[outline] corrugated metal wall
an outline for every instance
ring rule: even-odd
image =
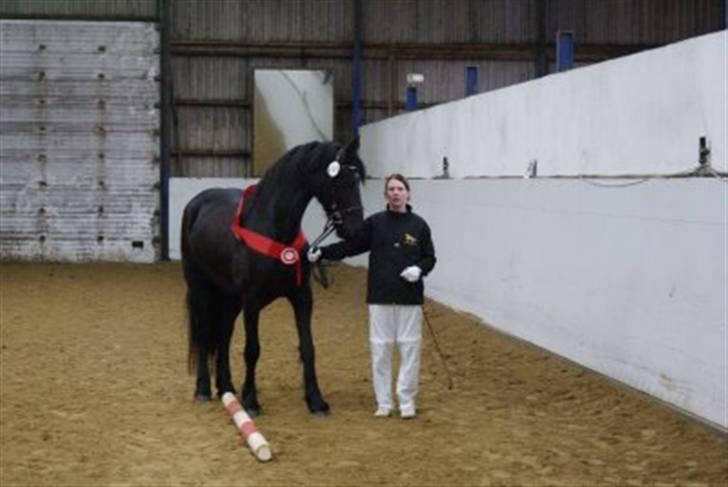
[[[0,258],[56,260],[126,260],[151,262],[157,258],[159,154],[158,65],[158,34],[153,23],[14,20],[2,20],[0,28]]]
[[[84,19],[95,18],[107,20],[154,20],[157,15],[157,5],[156,0],[1,0],[0,5],[0,15],[4,18],[50,18],[57,19],[63,17],[67,17],[75,19]]]

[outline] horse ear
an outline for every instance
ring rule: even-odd
[[[359,173],[360,178],[363,184],[367,176],[365,167],[363,163],[359,158],[358,152],[360,147],[360,138],[358,134],[343,148],[344,154],[345,159],[349,161],[357,161],[356,165]]]
[[[352,156],[357,154],[360,146],[360,137],[357,135],[354,139],[349,142],[345,148],[345,154],[348,156]]]

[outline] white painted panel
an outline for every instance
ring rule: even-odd
[[[316,140],[321,141],[332,140],[334,127],[334,81],[330,72],[318,70],[290,70],[256,69],[254,73],[253,156],[254,166],[254,174],[261,175],[284,154],[296,146]]]
[[[433,177],[442,174],[442,157],[448,157],[450,175],[455,177],[523,175],[531,161],[538,160],[538,175],[578,175],[671,174],[693,169],[698,163],[699,137],[706,136],[711,143],[713,167],[726,171],[726,65],[728,40],[726,30],[615,60],[557,74],[420,111],[405,114],[362,127],[362,158],[367,161],[370,174],[379,178],[395,171],[417,177]]]
[[[158,33],[152,23],[51,21],[0,21],[0,194],[0,259],[81,260],[125,260],[151,262],[157,258],[159,154],[159,112],[156,106],[158,99]]]
[[[417,209],[431,223],[439,263],[427,281],[429,295],[454,307],[472,312],[497,328],[555,352],[655,396],[718,425],[728,427],[726,415],[726,239],[726,184],[716,179],[658,180],[626,188],[601,188],[577,181],[543,180],[413,181],[413,190],[419,202]]]

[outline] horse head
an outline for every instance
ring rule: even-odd
[[[365,167],[358,154],[359,144],[359,138],[357,137],[344,147],[339,147],[333,158],[328,157],[323,159],[317,164],[312,177],[311,186],[314,195],[324,208],[328,217],[334,225],[337,235],[341,238],[346,239],[351,237],[360,230],[363,224],[363,210],[359,185],[364,183],[366,176]]]

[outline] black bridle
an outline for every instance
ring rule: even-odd
[[[333,232],[335,228],[343,224],[344,218],[347,214],[357,211],[363,211],[362,206],[358,205],[339,210],[337,207],[336,190],[337,186],[334,182],[331,186],[331,206],[327,212],[328,218],[321,235],[310,246],[315,249],[320,242]],[[359,172],[357,166],[350,164],[342,164],[342,159],[344,155],[344,147],[338,150],[334,160],[331,164],[337,163],[338,168],[335,174],[328,173],[328,167],[327,170],[328,176],[334,180],[338,178],[341,170],[346,169],[350,171],[354,174],[356,179],[355,184],[359,183]]]
[[[363,212],[363,207],[360,205],[354,205],[340,210],[338,209],[335,196],[336,186],[332,184],[331,189],[331,205],[327,212],[327,220],[321,233],[309,246],[314,249],[327,237],[334,232],[336,228],[343,224],[345,216],[350,213],[357,212]],[[341,168],[346,168],[358,175],[356,166],[350,165],[346,165]]]
[[[314,241],[310,243],[310,249],[315,250],[321,242],[334,232],[336,228],[342,225],[347,214],[355,212],[363,212],[363,207],[360,205],[355,205],[339,210],[336,201],[335,194],[337,186],[333,183],[331,186],[331,205],[327,212],[327,220],[321,233]],[[325,266],[319,261],[312,265],[314,277],[324,288],[328,288],[328,278],[325,271]],[[355,165],[343,165],[340,163],[341,151],[339,151],[334,162],[339,163],[341,170],[345,168],[352,171],[357,177],[355,184],[358,184],[358,169]],[[338,173],[330,177],[334,178],[338,177]]]

